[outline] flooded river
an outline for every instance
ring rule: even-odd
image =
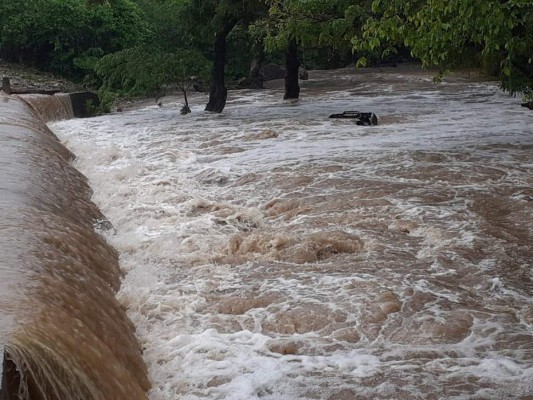
[[[118,251],[125,276],[118,297],[135,326],[152,383],[150,399],[530,399],[533,392],[533,114],[497,89],[497,85],[456,77],[434,85],[431,73],[391,70],[311,72],[298,102],[283,102],[281,90],[233,91],[222,115],[204,113],[205,97],[193,97],[192,115],[180,116],[180,104],[167,101],[162,109],[151,105],[128,112],[89,119],[51,123],[52,129],[78,158],[74,166],[87,176],[94,192],[93,199],[115,228],[104,235]],[[348,120],[329,120],[327,115],[348,110],[373,111],[380,117],[380,126],[361,127]]]

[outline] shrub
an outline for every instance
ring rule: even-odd
[[[8,61],[25,63],[70,77],[81,78],[93,69],[98,59],[106,54],[132,46],[138,43],[147,32],[140,9],[130,0],[105,1],[100,4],[89,4],[84,0],[15,0],[0,2],[0,56]]]

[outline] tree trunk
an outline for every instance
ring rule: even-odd
[[[190,107],[189,106],[186,88],[185,82],[183,85],[179,84],[178,83],[178,88],[182,91],[184,98],[185,105],[182,107],[180,111],[181,115],[185,115],[191,113]]]
[[[298,60],[297,47],[297,43],[295,39],[291,39],[288,44],[286,52],[286,61],[285,84],[285,90],[284,99],[298,99],[300,90],[298,79],[299,79],[298,72],[299,74],[300,61]]]
[[[204,110],[218,113],[222,112],[225,106],[227,97],[227,90],[225,86],[224,79],[226,56],[226,40],[228,35],[236,24],[238,21],[229,21],[216,35],[214,45],[214,61],[212,73],[212,80],[210,90],[209,102]]]
[[[263,74],[261,70],[264,60],[265,56],[264,57],[263,45],[262,41],[256,45],[254,51],[255,54],[250,66],[249,76],[249,80],[252,88],[257,89],[264,89],[264,78]]]

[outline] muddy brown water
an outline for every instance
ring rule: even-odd
[[[137,341],[133,334],[134,327],[114,297],[120,285],[120,273],[117,254],[95,230],[95,224],[106,225],[104,216],[90,200],[92,192],[85,177],[71,166],[73,156],[46,126],[44,121],[72,117],[72,109],[67,96],[26,96],[22,98],[0,95],[0,278],[0,347],[3,353],[1,399],[144,399],[149,384]]]
[[[83,120],[70,120],[51,124],[52,129],[78,158],[74,165],[89,178],[94,200],[116,228],[104,234],[118,251],[125,276],[118,297],[134,323],[153,386],[148,397],[155,399],[529,399],[533,390],[532,232],[533,228],[533,115],[490,83],[463,76],[448,78],[440,85],[433,84],[432,74],[407,68],[357,71],[311,71],[299,102],[282,102],[280,89],[232,92],[223,115],[204,114],[205,97],[191,97],[192,115],[179,116],[180,104],[165,98],[162,110],[154,104],[124,113]],[[376,127],[358,127],[347,121],[329,121],[327,115],[347,110],[377,112],[382,124]]]

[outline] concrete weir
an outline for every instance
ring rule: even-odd
[[[50,120],[74,117],[69,95],[39,95],[9,96],[0,92],[0,358],[2,377],[0,399],[54,399],[146,399],[146,392],[150,386],[133,325],[114,296],[120,285],[120,273],[117,254],[94,229],[96,225],[105,226],[105,218],[90,200],[91,192],[85,177],[69,164],[74,155],[60,143],[45,123]]]

